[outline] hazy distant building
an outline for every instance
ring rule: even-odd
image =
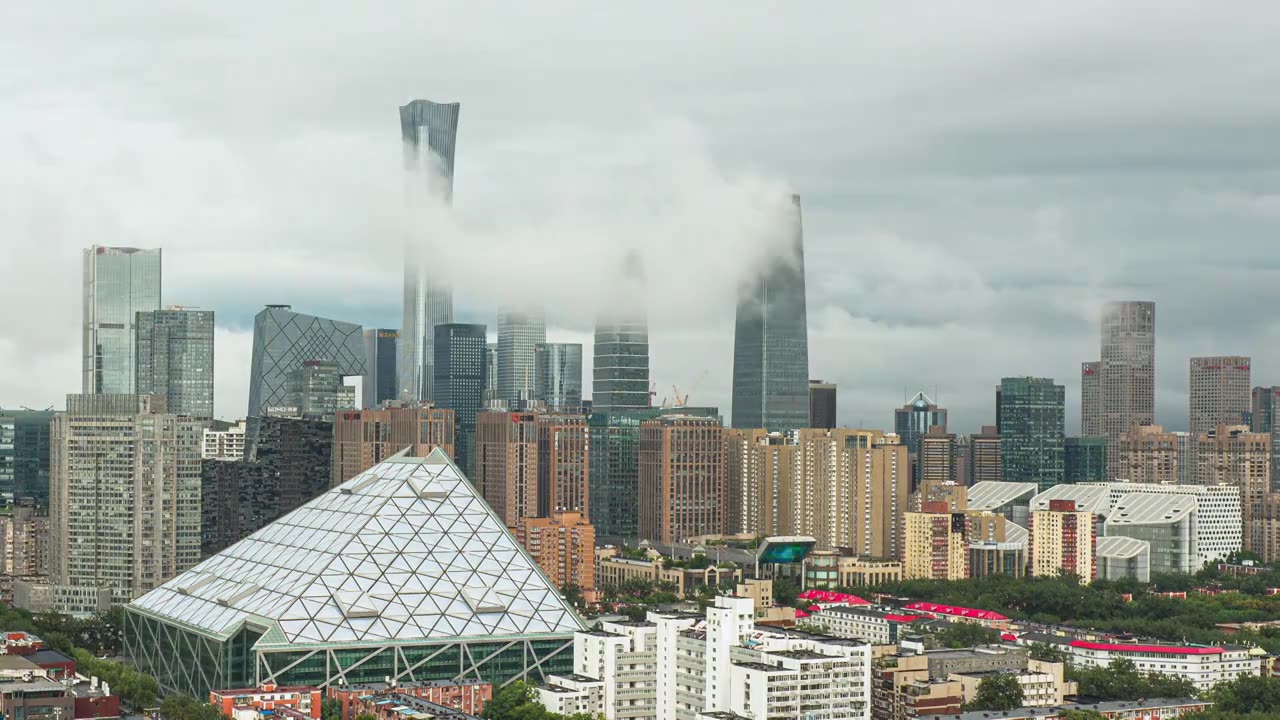
[[[1155,359],[1155,302],[1125,301],[1107,303],[1103,309],[1101,324],[1101,363],[1099,369],[1099,394],[1101,411],[1102,433],[1108,440],[1108,476],[1116,478],[1119,474],[1120,453],[1114,452],[1122,435],[1134,426],[1154,423]]]
[[[432,251],[440,249],[428,237],[410,237],[405,246],[403,297],[403,310],[397,361],[398,386],[401,398],[416,401],[429,401],[433,399],[434,326],[453,322],[452,291],[431,260]],[[427,197],[435,197],[450,205],[452,201],[455,152],[460,105],[456,103],[438,103],[419,99],[399,108],[401,129],[406,168],[411,182],[420,187],[412,188]]]
[[[1250,419],[1251,429],[1255,432],[1273,432],[1276,422],[1277,399],[1280,399],[1280,386],[1267,387],[1253,387],[1251,393],[1251,412]]]
[[[639,534],[642,538],[664,543],[679,542],[691,537],[723,533],[725,518],[724,428],[717,419],[682,415],[670,415],[642,421],[639,436]]]
[[[536,345],[546,342],[545,316],[543,310],[538,307],[526,306],[521,309],[510,307],[500,308],[498,312],[497,343],[497,398],[509,402],[532,399],[535,382],[534,349]]]
[[[125,603],[159,585],[200,561],[200,450],[204,421],[164,413],[164,398],[156,395],[88,394],[67,396],[67,411],[56,413],[51,426],[51,485],[50,489],[51,571],[55,584],[110,587],[114,602]]]
[[[970,435],[968,440],[969,448],[968,467],[969,465],[968,484],[970,488],[980,482],[1000,482],[1003,478],[1001,463],[1001,439],[998,428],[994,426],[983,426],[979,433]]]
[[[160,309],[161,294],[161,250],[124,247],[107,247],[94,245],[85,250],[83,256],[82,393],[128,394],[135,392],[136,313]]]
[[[732,390],[732,426],[736,428],[765,428],[771,431],[785,431],[803,427],[808,424],[808,354],[803,237],[799,195],[792,196],[793,215],[787,237],[778,238],[783,250],[775,261],[757,277],[750,279],[740,292],[736,314]]]
[[[1211,432],[1220,424],[1236,425],[1247,421],[1251,408],[1250,358],[1246,356],[1216,356],[1212,357],[1192,357],[1189,361],[1189,431],[1194,434]]]
[[[377,328],[365,330],[363,334],[367,372],[363,380],[361,403],[361,408],[376,408],[384,402],[399,398],[397,365],[399,332],[395,329]]]
[[[214,315],[213,311],[191,310],[178,307],[170,307],[162,310],[141,311],[136,314],[135,385],[137,393],[163,395],[166,399],[166,411],[171,414],[212,419],[214,412]]]
[[[1117,468],[1117,474],[1109,477],[1144,483],[1174,484],[1180,481],[1180,475],[1185,471],[1180,467],[1184,458],[1179,447],[1179,437],[1174,433],[1166,432],[1162,426],[1147,424],[1133,427],[1121,435],[1115,449],[1119,457],[1118,462],[1110,464]]]
[[[1088,482],[1106,482],[1106,460],[1107,444],[1105,438],[1095,437],[1069,437],[1064,439],[1064,482],[1070,484]]]
[[[451,457],[455,454],[455,415],[453,410],[434,407],[430,404],[405,401],[393,401],[376,410],[359,410],[338,413],[333,424],[333,443],[330,486],[335,487],[405,449],[408,457],[426,457],[438,447]]]
[[[356,409],[355,387],[344,384],[340,366],[336,362],[328,360],[307,360],[299,367],[289,371],[286,375],[286,393],[284,406],[292,409],[303,417],[332,421],[336,413]]]
[[[39,505],[47,505],[49,498],[50,468],[50,424],[54,415],[52,410],[0,409],[0,496],[12,499],[31,498]]]
[[[1065,409],[1065,389],[1048,378],[1014,377],[1001,379],[998,414],[1001,448],[1001,469],[1004,479],[1015,482],[1036,482],[1042,490],[1061,483],[1064,477],[1064,459],[1063,452]]]
[[[594,337],[592,399],[593,412],[606,413],[643,409],[650,406],[650,366],[647,319],[644,310],[645,285],[642,261],[637,253],[631,252],[625,256],[618,286],[612,294],[620,300],[621,308],[616,307],[597,318]]]
[[[1101,394],[1100,361],[1082,362],[1081,373],[1081,435],[1085,437],[1100,437],[1104,435],[1104,430],[1102,421]]]
[[[456,425],[455,446],[457,452],[449,452],[456,462],[469,476],[474,477],[474,459],[472,450],[476,431],[476,415],[484,405],[487,355],[486,326],[482,324],[449,323],[436,326],[434,344],[435,359],[433,363],[435,406],[453,411]]]
[[[809,427],[814,428],[831,429],[837,427],[837,387],[835,383],[831,383],[821,380],[809,380],[809,404],[810,408]]]
[[[498,399],[498,387],[497,383],[498,371],[498,352],[496,343],[487,343],[485,353],[484,387],[482,407],[489,407],[491,403]]]
[[[534,388],[533,399],[552,410],[562,412],[579,412],[582,405],[582,361],[583,345],[575,343],[541,343],[534,346]]]
[[[304,366],[305,361],[322,360],[334,361],[341,376],[366,375],[367,369],[361,326],[354,324],[293,312],[288,305],[268,305],[255,318],[248,407],[245,417],[252,418],[262,417],[268,408],[288,406],[286,380],[288,373]]]

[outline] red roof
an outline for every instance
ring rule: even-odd
[[[1008,620],[1008,617],[993,611],[975,609],[924,602],[915,602],[905,606],[905,609],[939,614],[951,616],[997,621]]]
[[[806,618],[810,615],[802,610],[797,609],[795,612],[795,618],[799,619],[800,618]]]
[[[1001,639],[1005,641],[1017,641],[1017,636],[1011,633],[1005,633],[1001,635]]]
[[[1116,652],[1142,652],[1162,654],[1199,655],[1220,654],[1224,652],[1223,648],[1217,647],[1198,647],[1163,645],[1148,645],[1105,643],[1082,641],[1071,641],[1069,646],[1078,648]]]
[[[808,606],[807,610],[810,612],[820,612],[823,608],[819,605],[816,604]]]
[[[798,594],[797,599],[818,602],[848,604],[849,605],[871,605],[869,601],[855,595],[831,591],[819,590],[807,590]]]
[[[892,614],[886,613],[883,617],[887,620],[894,622],[909,623],[921,618],[932,617],[927,615],[908,615]]]

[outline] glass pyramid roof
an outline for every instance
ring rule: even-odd
[[[259,644],[283,636],[288,644],[327,643],[378,643],[551,633],[567,634],[583,628],[582,622],[486,503],[443,452],[436,450],[426,459],[395,456],[331,490],[134,601],[132,608],[222,637],[232,635],[246,620],[272,629]]]

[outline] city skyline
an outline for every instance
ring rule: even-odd
[[[736,40],[694,76],[697,94],[655,83],[659,70],[636,69],[611,52],[590,69],[551,44],[512,39],[547,65],[547,81],[585,89],[570,101],[493,77],[493,65],[454,63],[451,74],[422,72],[469,48],[468,40],[432,28],[429,41],[399,31],[389,36],[395,67],[347,57],[336,93],[301,82],[282,96],[216,81],[193,99],[189,74],[153,67],[148,81],[107,62],[101,96],[82,97],[74,59],[51,55],[38,33],[15,41],[37,69],[17,90],[8,120],[31,147],[5,146],[26,178],[1,220],[21,241],[6,247],[1,280],[45,309],[0,331],[0,361],[13,370],[0,386],[5,405],[58,406],[76,369],[75,300],[48,289],[50,279],[70,277],[77,254],[90,244],[165,248],[165,299],[217,311],[217,417],[235,419],[247,388],[248,330],[256,308],[277,301],[368,327],[399,327],[402,239],[403,161],[391,125],[391,109],[419,96],[467,104],[456,206],[467,227],[450,237],[491,241],[511,258],[511,268],[485,266],[461,243],[451,262],[485,268],[457,284],[456,320],[493,325],[497,303],[535,278],[548,289],[549,341],[590,343],[592,319],[570,298],[598,296],[601,284],[589,277],[626,246],[640,247],[651,283],[651,374],[660,400],[696,384],[691,401],[730,409],[732,277],[760,259],[730,216],[779,184],[806,197],[811,373],[841,386],[840,424],[886,428],[903,387],[938,387],[957,433],[994,423],[988,388],[1003,376],[1047,376],[1066,386],[1068,430],[1079,428],[1079,363],[1097,359],[1097,309],[1107,299],[1147,299],[1159,304],[1155,421],[1170,429],[1186,428],[1186,358],[1222,354],[1251,355],[1255,385],[1275,385],[1280,359],[1266,356],[1280,329],[1257,309],[1272,305],[1264,260],[1272,249],[1269,168],[1278,158],[1249,138],[1271,134],[1279,116],[1269,100],[1194,81],[1205,74],[1268,73],[1272,62],[1262,40],[1277,24],[1262,14],[1221,48],[1191,38],[1213,32],[1185,9],[1167,18],[1175,30],[1121,58],[1143,21],[1141,12],[1058,14],[1014,7],[1001,17],[1033,42],[996,39],[978,56],[952,36],[916,60],[918,84],[905,89],[884,65],[917,30],[902,14],[883,7],[877,41],[850,48],[827,35],[776,27],[779,50],[811,48],[752,82],[767,87],[770,103],[701,85],[713,77],[741,77],[756,62]],[[205,69],[207,48],[234,45],[240,29],[180,29],[173,51],[176,67]],[[1113,81],[1083,98],[1055,67],[1092,62],[1105,56]],[[228,212],[213,213],[174,177],[190,178],[195,167],[204,174],[199,186],[225,191]],[[71,108],[86,99],[97,120],[91,129],[36,102],[45,88]],[[657,220],[622,202],[659,178],[676,178],[693,211],[662,191],[638,193]],[[102,182],[119,146],[136,159],[138,181],[115,187]],[[987,90],[1012,99],[1028,80],[1009,67],[1039,68],[1037,102],[985,101]],[[810,112],[778,114],[776,126],[745,121],[762,110],[816,96]],[[833,93],[821,67],[857,67],[863,83]],[[324,69],[337,67],[304,48],[297,32],[284,32],[277,44]],[[93,16],[74,18],[64,32],[93,46]],[[663,39],[677,47],[696,47],[692,21]],[[1219,237],[1232,242],[1233,257],[1201,263]],[[747,8],[736,15],[744,27],[772,27],[768,19]],[[625,95],[586,81],[606,71]],[[482,27],[493,19],[467,13],[458,27]],[[1064,27],[1092,40],[1085,44],[1062,41]],[[234,62],[271,64],[257,49]],[[571,222],[548,219],[538,208],[560,209]],[[939,104],[970,108],[960,115],[931,111]],[[234,108],[262,107],[251,124]],[[589,42],[581,25],[564,43]],[[1169,116],[1180,116],[1182,135],[1167,127]],[[306,267],[309,273],[279,273],[280,266]],[[1166,68],[1155,84],[1146,69]],[[264,28],[284,19],[269,11]],[[971,22],[947,12],[946,23]]]

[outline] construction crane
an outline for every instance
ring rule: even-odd
[[[683,396],[680,395],[676,386],[672,384],[673,396],[673,403],[675,407],[685,407],[689,396],[688,392]]]
[[[657,394],[656,387],[656,381],[650,383],[648,394],[648,402],[650,407],[654,407],[654,400]],[[665,404],[665,398],[664,400],[664,406]]]

